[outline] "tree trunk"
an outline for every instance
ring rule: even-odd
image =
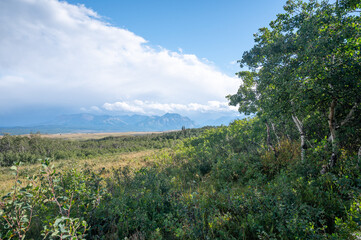
[[[358,106],[359,103],[356,102],[350,110],[345,119],[338,125],[336,124],[335,115],[335,110],[337,103],[337,99],[333,99],[330,106],[328,123],[330,131],[330,135],[328,138],[329,141],[331,141],[332,147],[332,152],[331,157],[326,169],[330,169],[331,168],[336,164],[338,151],[339,143],[338,144],[337,130],[349,122],[352,118],[355,111]],[[360,162],[361,154],[361,148],[360,147],[358,154],[358,158]]]
[[[329,125],[330,135],[328,139],[331,141],[332,147],[332,151],[329,163],[326,165],[324,165],[322,171],[321,169],[321,174],[324,174],[336,164],[339,145],[337,135],[337,129],[338,129],[343,126],[351,120],[355,111],[358,106],[358,105],[357,101],[350,110],[346,117],[338,126],[336,125],[335,114],[335,109],[337,104],[337,100],[335,97],[330,104],[329,114],[328,125]],[[358,152],[358,161],[360,161],[361,157],[361,146]]]
[[[270,132],[270,128],[268,123],[266,121],[267,135],[267,140],[268,150],[269,150],[271,149],[274,153],[277,158],[277,154],[275,148],[273,147],[271,143]]]
[[[303,129],[303,125],[301,121],[296,117],[298,116],[292,115],[292,118],[295,123],[297,128],[300,135],[301,143],[301,162],[304,163],[305,161],[305,151],[306,147],[305,140],[305,134]]]
[[[278,144],[279,148],[280,146],[280,139],[278,135],[277,134],[276,129],[274,123],[271,122],[271,124],[272,128],[277,140]]]
[[[331,168],[336,164],[338,149],[337,136],[336,132],[335,115],[335,110],[337,103],[337,99],[333,99],[330,106],[329,115],[329,119],[328,123],[330,132],[330,138],[332,146],[332,152],[330,160],[329,165]]]

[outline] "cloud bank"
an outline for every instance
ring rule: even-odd
[[[145,114],[153,114],[172,113],[183,112],[181,113],[196,112],[204,113],[207,112],[237,112],[237,107],[229,106],[227,102],[212,101],[208,101],[208,104],[190,103],[189,104],[161,103],[151,102],[147,101],[136,100],[131,102],[124,102],[106,103],[101,107],[107,111],[116,112],[125,112]],[[91,112],[94,109],[90,109]]]
[[[222,73],[207,61],[203,60],[192,54],[186,54],[181,51],[175,52],[159,47],[151,47],[145,39],[128,30],[110,25],[95,12],[82,5],[72,5],[66,2],[54,0],[1,0],[0,5],[0,111],[18,107],[43,105],[82,108],[96,110],[120,111],[140,113],[162,111],[166,112],[183,111],[234,111],[225,104],[224,96],[237,90],[240,80]]]

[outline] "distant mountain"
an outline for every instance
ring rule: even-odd
[[[161,116],[133,115],[119,115],[115,116],[107,115],[99,115],[84,113],[82,114],[78,114],[62,115],[57,117],[52,120],[30,126],[6,127],[0,127],[0,135],[3,133],[8,133],[17,135],[22,134],[34,133],[38,132],[51,134],[58,133],[83,133],[106,132],[119,132],[142,131],[156,131],[179,130],[183,127],[190,128],[209,126],[214,126],[227,125],[236,119],[241,119],[245,117],[244,115],[233,116],[235,115],[222,116],[214,119],[210,116],[205,115],[201,118],[198,118],[198,122],[196,123],[189,118],[175,113],[168,113]]]
[[[118,116],[85,114],[62,115],[51,121],[30,127],[22,127],[0,128],[0,133],[21,134],[26,134],[31,132],[36,133],[36,132],[47,133],[59,133],[82,132],[106,132],[117,131],[121,132],[136,131],[158,131],[177,130],[182,128],[182,126],[189,128],[193,128],[198,126],[190,119],[175,113],[168,113],[161,116],[130,115]]]

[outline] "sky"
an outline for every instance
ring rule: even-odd
[[[11,126],[41,122],[59,115],[73,113],[86,113],[115,115],[132,114],[160,115],[170,112],[192,117],[202,116],[217,117],[238,114],[236,107],[229,106],[225,95],[236,93],[241,81],[234,75],[240,69],[237,63],[244,51],[250,50],[254,43],[253,34],[276,18],[276,14],[281,13],[286,0],[206,0],[84,0],[0,0],[0,126]]]

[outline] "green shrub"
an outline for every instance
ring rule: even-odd
[[[102,179],[97,174],[86,171],[82,171],[72,170],[61,173],[52,168],[49,160],[44,160],[42,170],[37,174],[28,178],[27,182],[23,183],[18,180],[19,173],[16,166],[12,168],[15,172],[15,180],[13,191],[4,196],[0,203],[0,210],[1,214],[0,223],[0,238],[11,239],[9,238],[21,239],[25,238],[30,239],[65,239],[69,238],[76,239],[84,239],[89,228],[87,221],[91,219],[94,212],[103,197],[107,194],[101,183]]]

